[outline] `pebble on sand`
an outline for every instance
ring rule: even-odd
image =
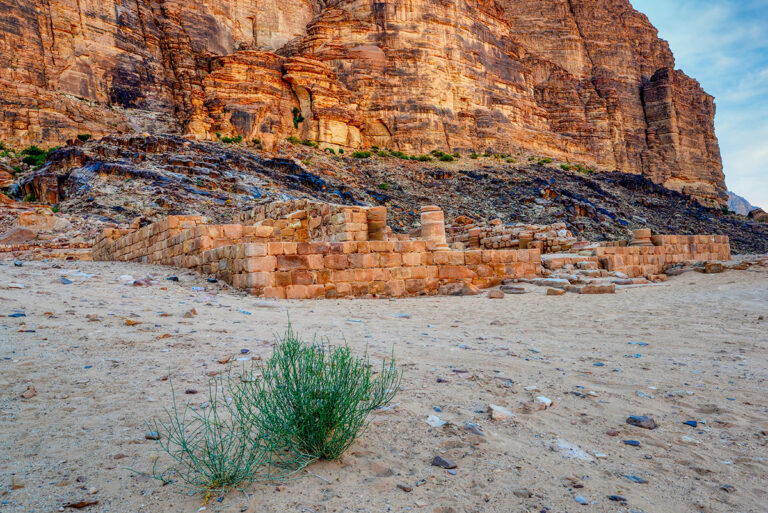
[[[453,461],[447,458],[442,458],[444,457],[438,455],[434,457],[431,463],[432,466],[437,466],[446,469],[453,469],[457,468],[457,464]]]

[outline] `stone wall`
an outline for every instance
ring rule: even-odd
[[[446,234],[448,243],[457,247],[493,249],[523,249],[534,248],[538,249],[543,253],[555,253],[570,250],[578,240],[568,229],[565,223],[557,223],[550,225],[535,225],[519,223],[505,226],[499,218],[488,223],[476,223],[468,218],[459,217],[453,224],[446,227]]]
[[[386,222],[386,208],[337,205],[303,200],[265,204],[234,217],[239,224],[207,225],[201,216],[172,216],[151,225],[134,229],[107,229],[94,241],[93,259],[160,264],[192,269],[263,297],[298,299],[357,297],[395,297],[437,294],[471,293],[500,284],[506,279],[540,277],[556,269],[575,267],[586,270],[620,271],[632,277],[661,275],[667,266],[688,261],[730,260],[728,237],[707,235],[694,236],[652,235],[648,229],[637,230],[630,246],[608,245],[582,250],[578,254],[551,251],[590,244],[584,241],[551,244],[553,232],[560,240],[570,236],[564,226],[535,227],[530,225],[503,226],[500,222],[491,224],[491,236],[473,238],[466,250],[463,242],[454,242],[454,249],[449,248],[442,210],[436,206],[421,207],[422,228],[419,237],[392,236]],[[508,244],[514,230],[517,249],[486,249],[498,242],[492,238],[503,234],[503,244]],[[464,228],[451,234],[474,233],[470,223],[463,223]],[[542,259],[542,249],[549,251]]]
[[[696,235],[692,236],[676,235],[658,235],[652,237],[654,246],[607,247],[597,247],[594,251],[599,260],[601,267],[609,271],[620,271],[630,277],[648,276],[661,274],[670,265],[692,261],[715,261],[730,260],[730,244],[727,236],[709,235]]]

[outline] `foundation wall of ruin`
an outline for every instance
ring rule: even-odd
[[[462,248],[477,249],[538,249],[543,253],[555,253],[572,249],[577,240],[564,223],[557,223],[550,225],[537,225],[523,224],[505,225],[499,220],[493,221],[489,223],[477,224],[466,219],[458,218],[454,224],[446,226],[446,236],[448,244],[453,245],[460,244]]]
[[[357,297],[395,297],[436,294],[447,284],[466,283],[482,289],[500,284],[506,278],[532,278],[541,274],[540,253],[536,250],[432,251],[425,240],[408,241],[332,242],[272,242],[264,244],[241,244],[205,251],[201,257],[200,272],[214,275],[221,280],[259,296],[295,299]]]
[[[709,235],[694,235],[690,236],[676,235],[659,235],[651,237],[654,246],[600,247],[594,250],[601,267],[609,271],[619,271],[632,278],[637,277],[662,274],[667,266],[690,261],[725,261],[730,260],[730,244],[727,236]]]

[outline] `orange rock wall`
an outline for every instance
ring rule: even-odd
[[[714,102],[693,79],[674,69],[674,56],[645,16],[634,10],[628,0],[442,0],[438,2],[389,0],[299,0],[287,3],[270,0],[214,0],[192,3],[175,0],[79,0],[0,0],[0,139],[16,144],[58,144],[80,132],[98,136],[113,132],[178,131],[200,138],[215,138],[216,133],[260,139],[267,149],[291,135],[336,147],[356,148],[375,145],[418,154],[432,149],[516,151],[521,149],[612,170],[643,174],[671,188],[688,192],[705,202],[725,202],[725,186],[717,140],[713,130]],[[294,107],[304,119],[294,124]]]

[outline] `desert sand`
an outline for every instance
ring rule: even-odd
[[[496,300],[485,297],[433,297],[391,300],[267,301],[247,296],[224,285],[207,283],[203,277],[169,268],[115,263],[25,262],[22,268],[0,261],[0,512],[51,512],[71,502],[99,500],[81,511],[96,512],[267,512],[610,512],[639,513],[740,512],[763,513],[768,510],[768,276],[765,268],[710,275],[688,272],[660,285],[621,290],[612,295],[550,297],[541,289]],[[220,358],[249,349],[256,356],[269,356],[275,333],[283,331],[289,319],[310,340],[315,333],[381,359],[394,352],[405,372],[402,387],[390,408],[374,413],[371,425],[340,462],[317,462],[286,483],[255,484],[207,502],[129,470],[148,472],[159,452],[156,442],[145,439],[147,420],[162,416],[171,399],[169,372],[177,392],[194,387],[200,394],[179,396],[199,406],[206,398],[208,374],[242,362],[219,364]],[[651,415],[659,425],[654,431],[627,425],[629,415]],[[514,411],[514,417],[493,421],[488,414],[489,403]],[[457,462],[455,474],[430,464],[436,454]],[[153,286],[135,287],[122,275],[155,278]],[[433,414],[447,424],[432,428],[426,421]],[[542,410],[535,398],[542,395],[553,403]],[[466,430],[467,421],[476,425],[485,436]],[[36,391],[30,399],[21,397],[30,386]],[[609,500],[609,496],[622,496],[626,503]],[[193,307],[198,315],[183,317]],[[622,443],[634,439],[639,448]],[[179,283],[165,280],[177,274]]]

